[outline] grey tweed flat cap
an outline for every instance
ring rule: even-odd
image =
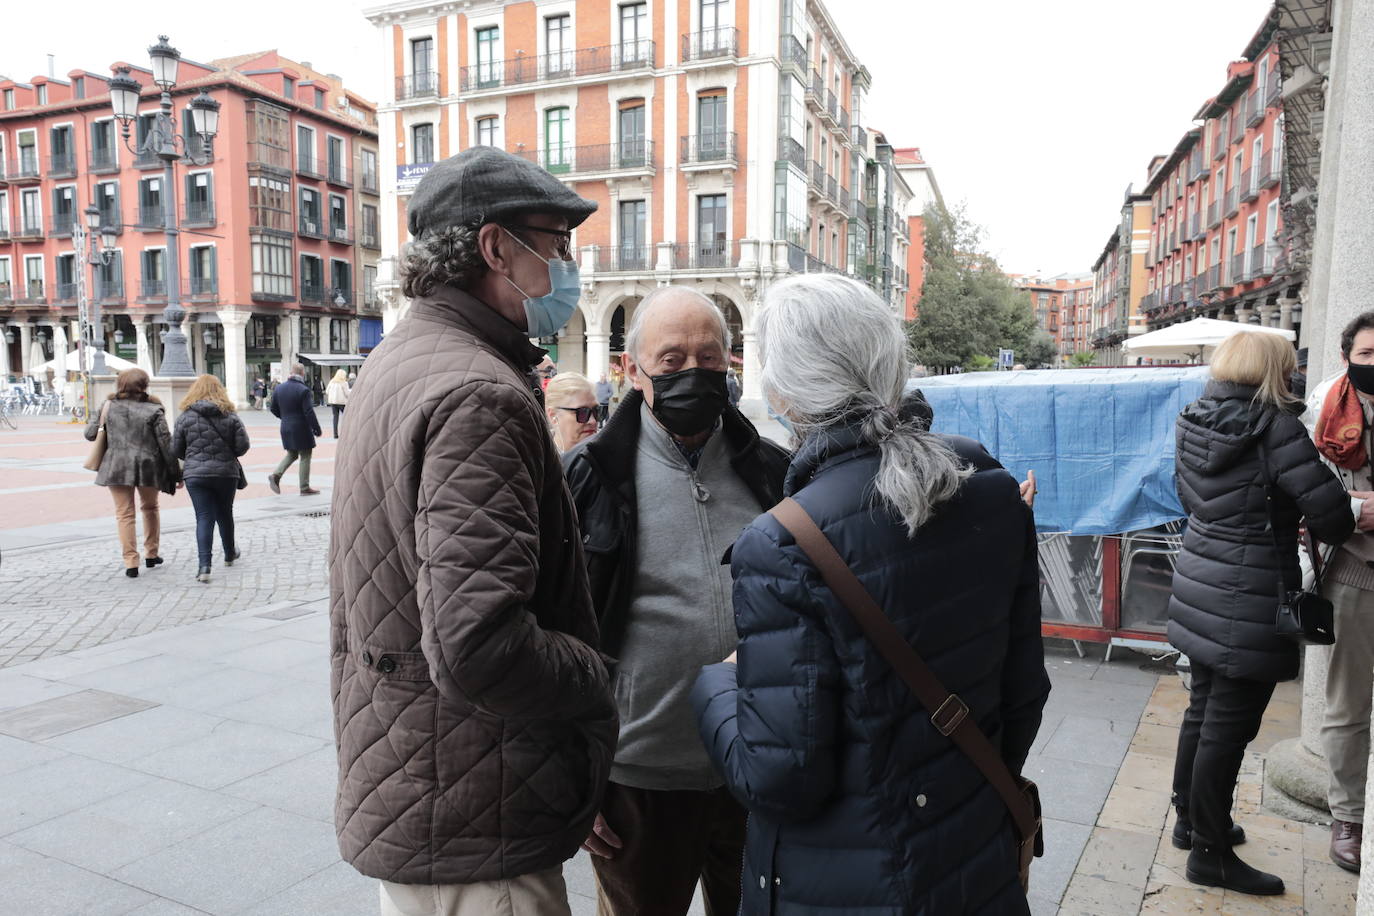
[[[420,181],[410,199],[408,207],[408,226],[412,237],[419,238],[428,232],[439,232],[452,226],[496,222],[522,211],[548,212],[566,216],[570,229],[577,226],[599,207],[597,203],[581,197],[537,164],[493,147],[476,146],[436,164]]]

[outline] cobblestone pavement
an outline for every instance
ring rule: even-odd
[[[232,567],[224,567],[217,556],[209,584],[194,580],[197,561],[193,530],[163,531],[162,555],[166,562],[154,570],[143,569],[137,580],[125,577],[111,520],[109,538],[21,553],[6,552],[0,565],[0,669],[117,640],[284,601],[296,602],[327,597],[328,516],[321,512],[239,523],[236,534],[243,557]]]

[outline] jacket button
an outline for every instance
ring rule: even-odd
[[[781,884],[781,878],[779,877],[775,877],[774,884],[775,882],[775,886],[780,886]]]
[[[373,662],[373,658],[370,652],[364,651],[361,656],[361,658],[364,664],[365,665],[370,667]]]
[[[927,802],[927,796],[924,794],[918,794],[915,798],[915,803],[918,807],[922,807],[926,806]]]
[[[766,889],[767,883],[766,876],[760,875],[759,879],[759,883],[760,889]]]
[[[377,662],[377,667],[379,671],[385,674],[389,674],[395,671],[398,666],[395,660],[390,655],[382,655]]]

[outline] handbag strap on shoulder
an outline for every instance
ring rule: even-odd
[[[968,707],[961,698],[945,689],[935,674],[891,622],[803,507],[790,498],[785,498],[769,512],[791,533],[831,590],[849,610],[874,646],[906,683],[931,716],[932,725],[963,751],[1003,799],[1023,838],[1034,836],[1037,828],[1035,812],[1000,754],[978,726]]]

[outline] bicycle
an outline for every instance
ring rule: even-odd
[[[17,426],[10,408],[10,399],[4,399],[0,401],[0,426],[6,426],[12,430],[17,430]]]

